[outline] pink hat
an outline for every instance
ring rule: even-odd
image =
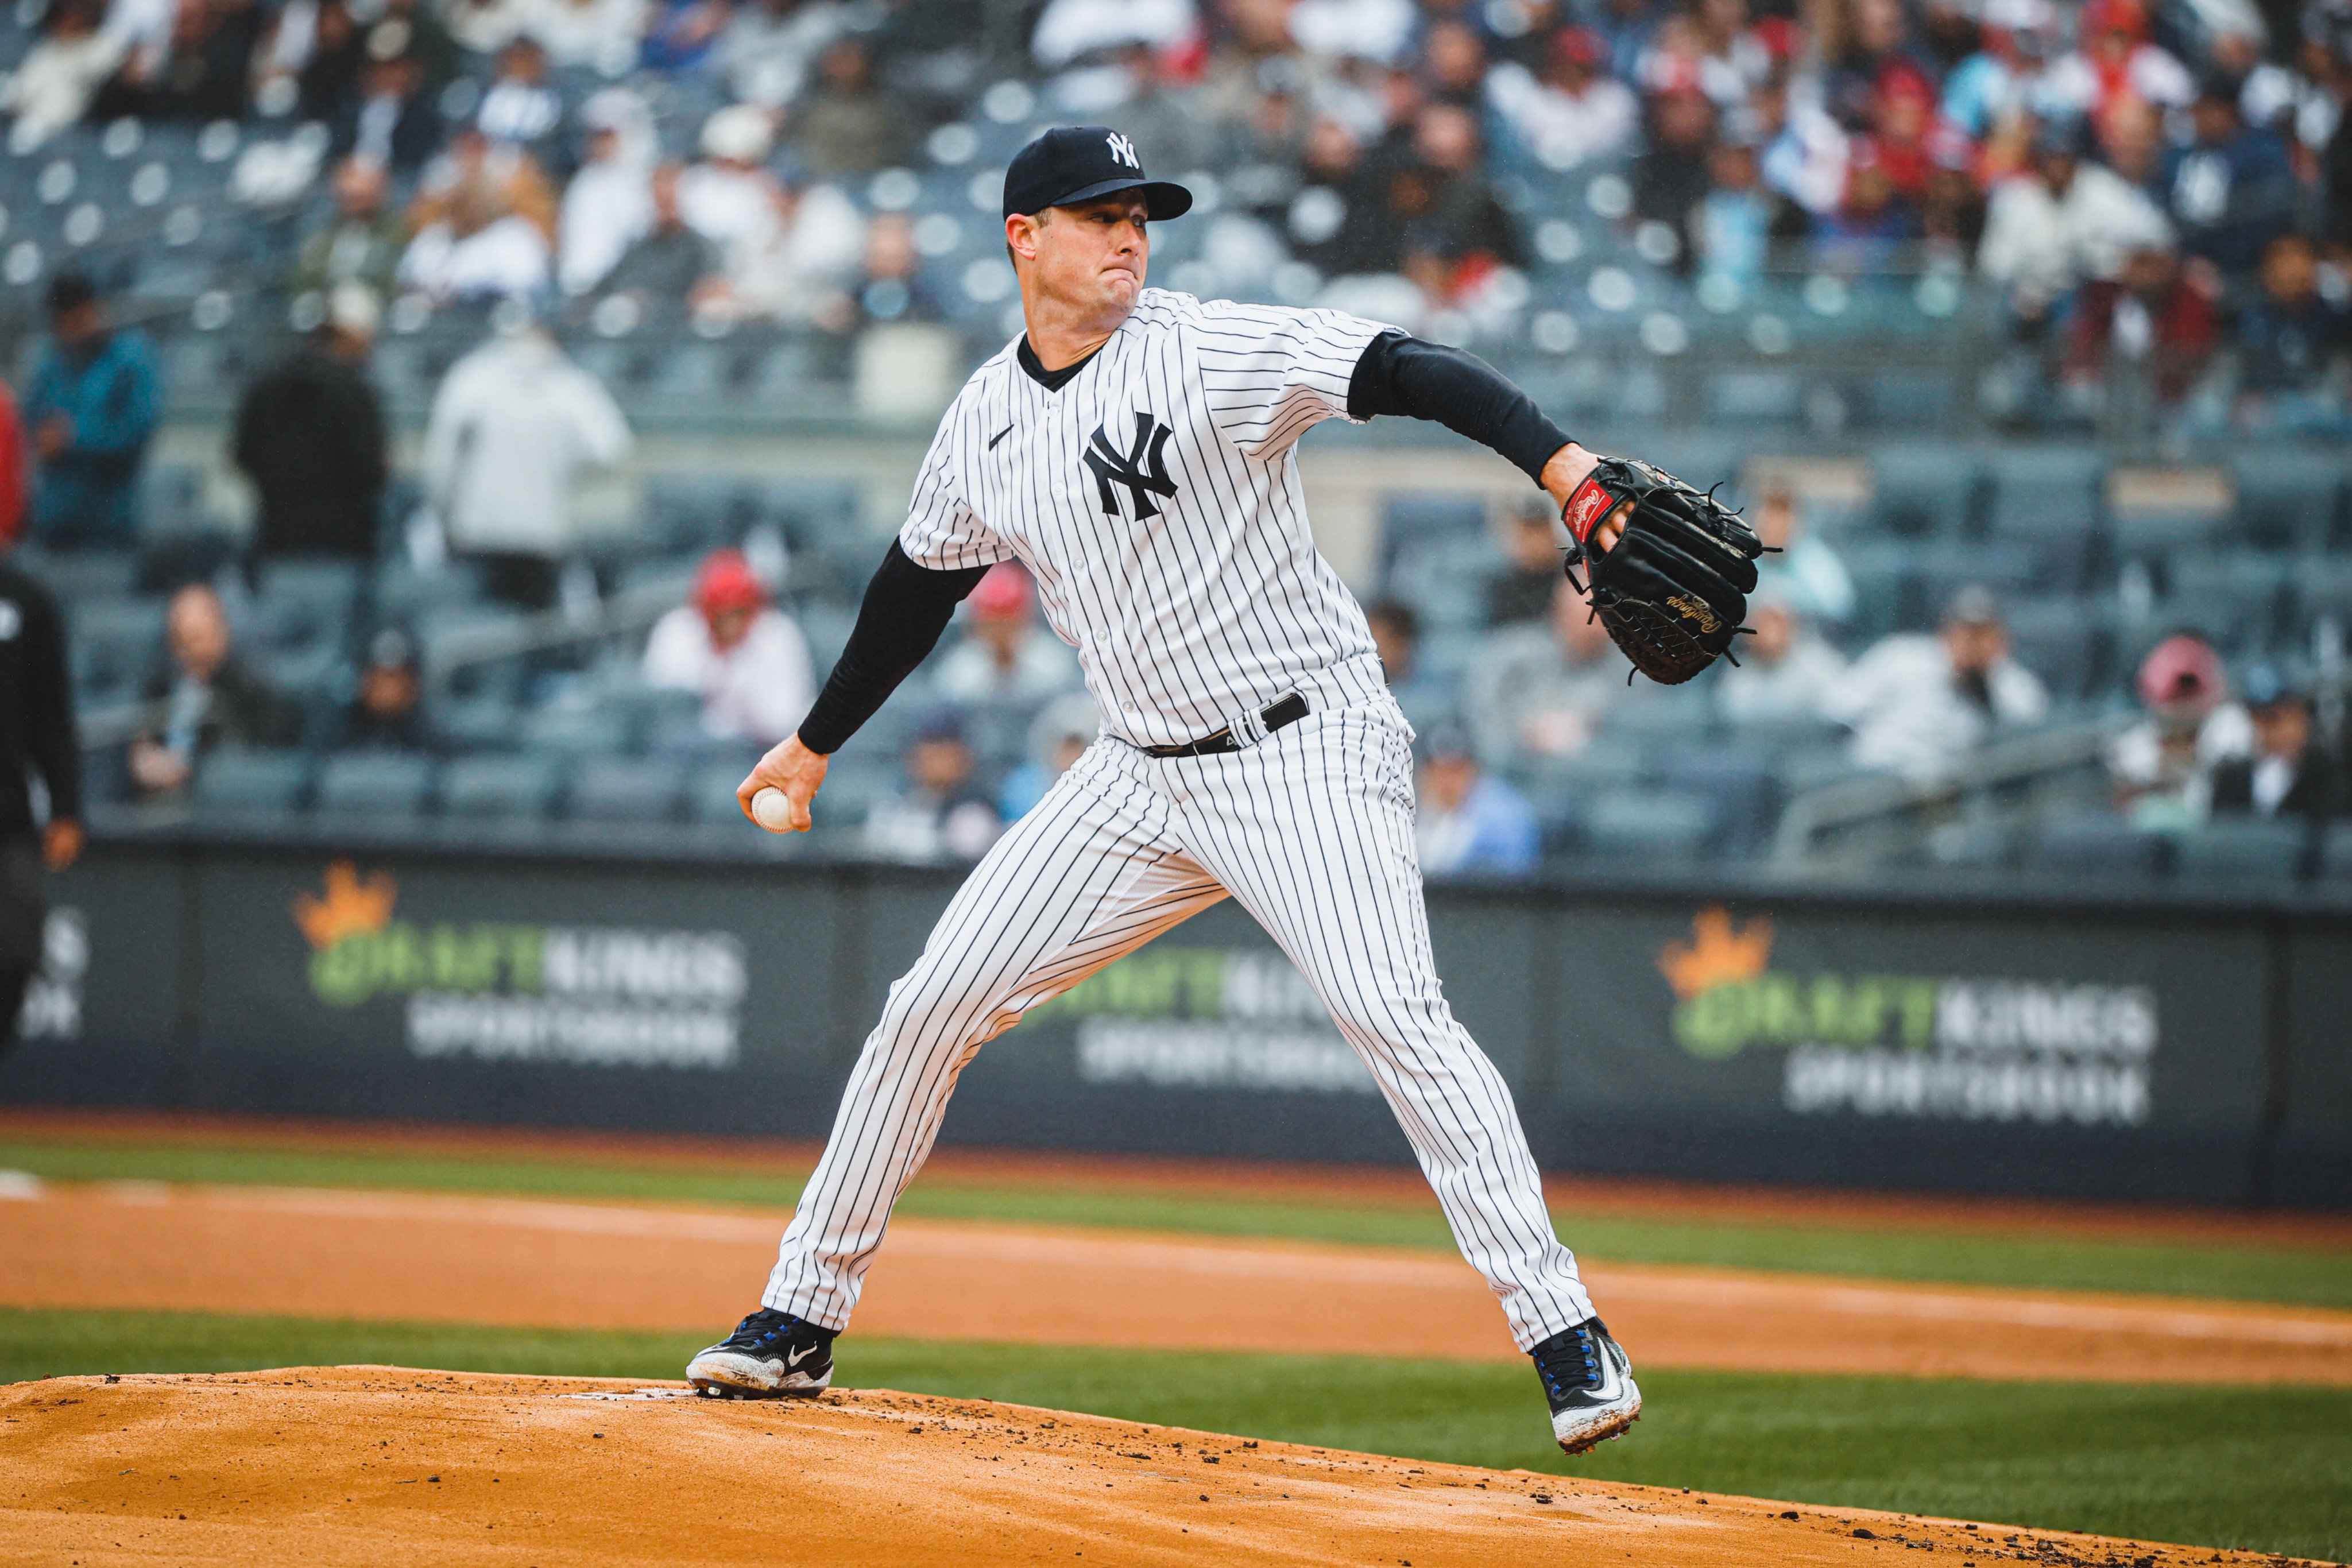
[[[2226,675],[2218,653],[2200,638],[2183,633],[2166,638],[2148,653],[2137,673],[2137,686],[2141,701],[2153,708],[2196,701],[2216,701],[2226,694]]]
[[[974,617],[991,620],[1024,620],[1030,612],[1032,601],[1031,580],[1026,571],[1015,562],[1004,561],[992,567],[973,591],[969,601]]]

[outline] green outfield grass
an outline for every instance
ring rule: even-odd
[[[1726,1220],[1669,1220],[1642,1215],[1563,1211],[1556,1216],[1564,1239],[1596,1260],[1768,1269],[1920,1281],[2192,1295],[2352,1310],[2352,1250],[2090,1239],[1917,1228],[1850,1227]],[[54,1142],[20,1138],[0,1143],[0,1166],[56,1180],[120,1179],[384,1188],[789,1207],[800,1190],[799,1176],[593,1164],[556,1157],[500,1159],[202,1145]],[[1446,1249],[1453,1244],[1435,1207],[1380,1207],[919,1180],[898,1207],[904,1215]]]
[[[1531,1373],[1508,1364],[935,1343],[849,1338],[841,1343],[840,1382],[969,1397],[985,1397],[1262,1437],[1500,1468],[1521,1468],[1846,1507],[1866,1507],[2335,1559],[2352,1552],[2352,1390],[2006,1383],[1655,1371],[1642,1374],[1649,1409],[1631,1437],[1575,1461],[1552,1448]],[[69,1373],[221,1370],[361,1362],[463,1370],[673,1378],[702,1336],[352,1323],[182,1314],[0,1311],[0,1382]]]

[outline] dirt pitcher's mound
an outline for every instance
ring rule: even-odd
[[[1612,1485],[1326,1451],[1022,1407],[873,1391],[835,1391],[813,1403],[719,1403],[669,1386],[351,1367],[184,1377],[60,1378],[0,1389],[0,1560],[30,1562],[359,1564],[771,1563],[1265,1563],[1465,1565],[1672,1563],[1680,1565],[1843,1563],[1931,1542],[1957,1563],[2108,1565],[2211,1563],[2215,1554]]]

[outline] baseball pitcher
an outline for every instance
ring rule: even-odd
[[[1477,359],[1334,310],[1248,307],[1146,287],[1150,223],[1181,217],[1192,202],[1182,186],[1148,179],[1128,138],[1097,126],[1046,131],[1014,157],[1003,185],[1004,234],[1022,290],[1027,332],[977,369],[943,418],[916,484],[909,516],[869,585],[851,639],[800,731],[764,757],[739,791],[786,831],[803,830],[833,754],[921,661],[992,563],[1023,561],[1055,631],[1077,649],[1106,732],[988,853],[957,894],[866,1040],[758,1310],[688,1364],[688,1378],[712,1396],[814,1395],[830,1383],[833,1339],[848,1322],[896,1200],[928,1156],[961,1070],[1021,1016],[1222,898],[1238,899],[1299,967],[1379,1083],[1471,1264],[1486,1279],[1540,1376],[1559,1443],[1571,1454],[1623,1433],[1642,1408],[1638,1388],[1548,1218],[1538,1172],[1505,1082],[1449,1010],[1433,961],[1414,845],[1411,732],[1386,690],[1364,614],[1311,540],[1294,446],[1316,422],[1402,414],[1437,421],[1511,460],[1561,505],[1595,607],[1640,668],[1664,681],[1687,679],[1727,648],[1754,583],[1755,538],[1707,497],[1643,465],[1598,458],[1564,436],[1525,395]]]

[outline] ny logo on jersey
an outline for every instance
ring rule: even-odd
[[[1106,139],[1114,160],[1141,172],[1141,167],[1137,151],[1129,139],[1121,134],[1112,133]]]
[[[1139,412],[1135,416],[1136,433],[1132,449],[1123,454],[1113,445],[1105,427],[1099,423],[1083,459],[1097,479],[1102,509],[1106,516],[1119,516],[1113,486],[1123,486],[1130,492],[1137,521],[1158,516],[1160,509],[1152,497],[1171,497],[1180,486],[1168,477],[1163,463],[1163,449],[1173,433],[1172,427],[1158,423],[1150,413]]]

